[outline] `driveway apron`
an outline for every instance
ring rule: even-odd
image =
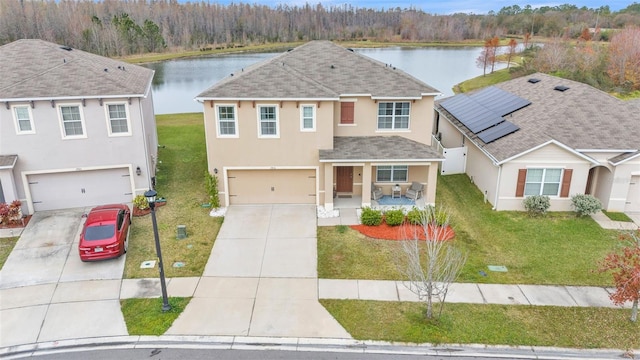
[[[85,219],[81,216],[90,208],[80,208],[67,210],[38,212],[34,214],[0,272],[0,347],[77,338],[128,335],[120,308],[119,299],[122,275],[124,267],[124,257],[100,262],[84,263],[80,261],[77,249],[80,232]]]
[[[221,335],[342,338],[352,338],[318,301],[316,213],[315,206],[303,205],[259,205],[253,206],[232,206],[228,209],[203,275],[189,305],[166,333],[174,335]]]

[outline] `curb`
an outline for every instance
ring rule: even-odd
[[[431,344],[400,343],[366,340],[311,338],[229,336],[166,336],[125,336],[73,339],[12,346],[0,348],[0,356],[4,359],[14,359],[68,352],[115,349],[146,349],[169,348],[225,350],[265,350],[311,352],[330,352],[372,354],[456,357],[522,359],[573,360],[584,359],[617,360],[640,353],[640,349],[626,351],[614,349],[578,349],[547,347],[468,344]]]

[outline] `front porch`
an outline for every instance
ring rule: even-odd
[[[383,195],[382,199],[375,200],[371,200],[371,207],[375,209],[380,209],[384,210],[389,209],[395,209],[400,208],[408,210],[414,207],[425,208],[427,204],[424,197],[421,197],[416,200],[410,199],[403,196],[401,197],[393,197],[389,195]],[[362,208],[362,196],[352,196],[350,197],[338,197],[334,198],[333,208],[338,210],[343,209],[358,209]]]

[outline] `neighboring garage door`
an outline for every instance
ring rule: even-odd
[[[280,170],[228,170],[229,200],[230,204],[316,204],[316,199],[315,191],[316,187],[316,179],[315,170],[311,169],[284,169]]]
[[[630,185],[627,197],[625,209],[626,212],[640,212],[640,176],[636,175],[631,177]]]
[[[132,199],[132,192],[128,168],[119,168],[115,169],[109,169],[86,171],[39,174],[28,175],[28,180],[35,211],[39,211],[70,208],[90,206],[113,203],[130,203]]]

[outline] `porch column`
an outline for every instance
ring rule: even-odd
[[[429,165],[428,174],[428,180],[426,188],[426,191],[424,195],[425,199],[425,203],[427,204],[435,205],[438,169],[438,164],[433,162]]]
[[[334,206],[333,185],[334,181],[333,180],[334,176],[333,175],[333,164],[329,163],[324,163],[324,208],[329,211],[332,211]]]
[[[362,207],[371,207],[371,192],[372,172],[372,168],[371,163],[363,163],[362,186]]]

